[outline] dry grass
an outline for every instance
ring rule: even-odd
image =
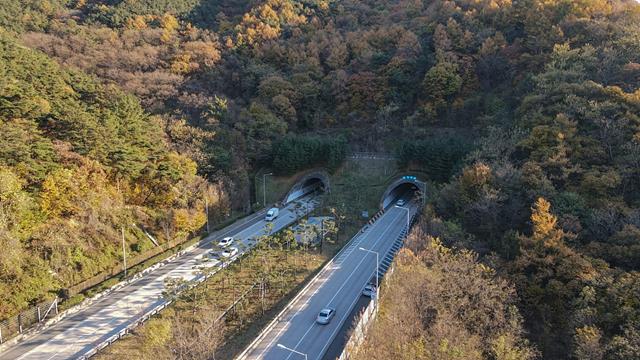
[[[175,352],[173,348],[178,341],[175,329],[190,324],[197,326],[202,322],[204,316],[217,317],[237,300],[241,295],[246,293],[246,297],[223,320],[223,336],[215,351],[215,358],[231,358],[242,350],[259,332],[265,325],[313,275],[328,259],[317,251],[291,251],[270,249],[254,251],[245,258],[213,276],[201,285],[180,295],[178,299],[173,305],[150,322],[137,329],[134,333],[115,343],[99,354],[96,358],[113,359],[149,358],[161,359]],[[148,329],[149,325],[154,326],[154,321],[168,321],[172,330],[170,336],[159,346],[149,346],[157,340]],[[268,288],[262,300],[258,286],[253,286],[262,278],[261,274],[268,278]],[[208,313],[202,313],[201,309],[210,309]],[[196,355],[194,359],[202,358]]]

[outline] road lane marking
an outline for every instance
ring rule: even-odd
[[[164,268],[166,274],[161,271],[147,274],[116,290],[119,293],[124,293],[134,297],[138,294],[144,296],[147,292],[156,293],[159,285],[163,285],[163,278],[172,275],[181,275],[185,273],[192,275],[192,266],[196,257],[210,251],[205,246],[213,242],[221,236],[232,233],[238,234],[245,233],[250,229],[262,224],[264,220],[260,220],[244,229],[241,229],[257,219],[261,215],[255,215],[236,227],[217,234],[213,234],[189,251],[182,256],[166,264],[174,267]],[[133,308],[128,299],[122,308],[122,298],[112,303],[95,312],[89,314],[79,321],[77,325],[63,331],[59,334],[48,339],[43,343],[28,350],[17,359],[22,359],[45,346],[54,351],[58,347],[63,347],[51,356],[53,357],[70,348],[68,344],[50,344],[61,336],[66,336],[70,332],[77,332],[89,327],[89,331],[93,327],[86,323],[91,323],[97,317],[103,317],[104,311],[128,313]],[[124,317],[114,317],[106,324],[102,325],[91,333],[86,334],[80,333],[77,338],[84,340],[102,330],[112,322],[118,320],[122,320],[124,324],[132,320],[131,316]],[[305,206],[305,213],[314,208],[316,203],[311,196],[300,200]],[[274,233],[288,226],[289,221],[283,216],[282,221],[278,222],[270,232]],[[297,213],[293,208],[296,204],[291,204],[283,209],[296,217]],[[139,280],[148,280],[147,284],[138,287]],[[80,313],[94,309],[96,307],[88,307]],[[55,325],[63,325],[69,322],[62,321]],[[50,329],[59,328],[53,325]],[[154,275],[161,275],[158,277],[150,277]],[[48,333],[42,332],[36,336]],[[260,229],[257,233],[261,232],[265,229]],[[100,305],[100,301],[93,304]],[[185,276],[189,279],[194,276]],[[106,296],[104,300],[110,299]],[[100,333],[97,338],[100,339]]]
[[[335,338],[337,332],[344,326],[344,322],[350,314],[353,309],[354,305],[360,300],[360,296],[356,296],[354,300],[347,309],[349,309],[343,316],[340,320],[338,324],[340,324],[334,330],[329,338],[330,339],[323,347],[318,355],[316,359],[320,359],[324,354],[328,346],[330,346]],[[361,293],[366,285],[366,284],[360,289],[359,293]],[[373,297],[371,301],[377,301]],[[386,250],[388,252],[390,248]],[[376,291],[380,291],[377,288]],[[401,228],[401,233],[403,228]],[[375,269],[374,271],[373,273],[375,273]]]
[[[277,332],[276,336],[272,337],[270,342],[264,347],[262,351],[260,351],[259,356],[261,358],[264,352],[270,350],[272,345],[275,340],[279,338],[281,333],[285,330],[289,328],[289,326],[293,320],[299,313],[299,311],[296,311]],[[305,302],[302,305],[296,306],[300,309],[304,308],[308,303],[318,292],[322,287],[318,286],[313,292],[313,293],[306,298]],[[326,272],[330,268],[325,268],[322,272]],[[322,282],[325,282],[329,279],[326,279]],[[293,304],[290,310],[293,310]],[[306,295],[306,291],[303,295]],[[311,289],[310,287],[307,292]]]
[[[344,324],[343,323],[350,314],[355,303],[356,303],[360,300],[360,296],[356,296],[354,300],[350,305],[348,308],[349,309],[340,320],[338,323],[339,324],[329,337],[330,341],[326,342],[321,351],[318,355],[317,359],[320,359],[322,357],[324,353],[326,348],[330,345],[335,337],[337,332],[341,329]],[[366,285],[366,283],[359,291],[360,294],[363,290]],[[373,298],[371,301],[375,301]]]
[[[364,255],[358,264],[351,272],[347,278],[341,286],[328,303],[327,306],[329,306],[342,290],[349,280],[360,266],[360,265],[368,258]],[[315,321],[308,329],[293,348],[295,350],[305,338],[314,326],[316,326]],[[376,245],[392,227],[387,227],[377,239],[373,241],[372,247],[375,247]],[[397,213],[399,214],[395,215],[390,225],[396,222],[402,213]],[[286,358],[286,360],[290,358],[292,354],[289,354]]]
[[[128,294],[134,294],[141,291],[146,290],[153,290],[150,288],[154,288],[157,282],[170,274],[164,274],[158,278],[154,279],[146,286],[141,286]],[[179,264],[173,269],[171,269],[169,273],[183,272],[187,272],[191,269],[182,269],[183,267],[188,266],[193,262],[193,258],[185,258],[185,262]],[[108,323],[103,325],[96,329],[90,334],[86,334],[80,335],[80,338],[85,338],[92,335],[101,330],[108,325],[114,321],[119,319],[117,318],[113,318]],[[20,359],[37,349],[51,341],[56,339],[60,336],[65,334],[62,333],[56,336],[46,341],[48,342],[28,351],[19,358]],[[123,301],[117,301],[105,307],[105,310],[111,310],[114,306],[116,311],[120,306],[117,305]],[[247,230],[253,230],[257,225],[261,225],[260,221],[244,229],[239,231],[238,234],[247,232]],[[81,322],[90,321],[92,317],[99,316],[103,312],[101,311],[90,315]],[[127,299],[125,303],[126,307],[125,311],[126,310],[131,310],[131,305]],[[197,256],[199,253],[202,254],[202,252],[196,251],[201,248],[196,248],[192,254]],[[277,226],[282,228],[286,226],[286,221],[285,224],[278,224]],[[228,234],[229,232],[238,231],[238,229],[223,232]],[[206,242],[213,242],[215,239],[213,237]],[[62,350],[61,350],[56,353],[52,356],[58,355]],[[252,221],[254,219],[247,221],[247,223]],[[126,320],[131,317],[127,317],[127,319],[124,319],[126,323]],[[80,330],[77,327],[76,330]],[[124,288],[118,290],[123,290]],[[206,249],[203,250],[207,251]]]
[[[282,326],[277,333],[262,351],[260,351],[259,356],[262,357],[265,351],[270,350],[272,345],[275,340],[279,338],[282,332],[288,328],[291,322],[299,313],[297,310],[287,321],[287,323]],[[315,290],[305,301],[301,306],[297,306],[297,308],[301,309],[305,307],[317,292],[322,289],[322,285],[328,281],[328,278],[318,285]],[[356,242],[352,243],[354,247],[360,244],[366,238],[365,233],[360,233],[362,234],[357,234]],[[332,266],[325,268],[321,272],[328,272],[328,270],[335,270],[336,268]],[[367,232],[377,226],[374,226],[367,229]],[[396,222],[397,217],[391,222],[391,223]],[[380,225],[382,223],[377,221],[376,225]],[[308,334],[309,329],[305,334],[306,337],[307,332]],[[292,311],[294,305],[292,305]],[[380,240],[378,238],[376,241]]]
[[[279,338],[281,334],[284,330],[288,329],[291,322],[299,313],[297,310],[277,332],[276,336],[273,336],[271,341],[262,349],[258,355],[260,357],[262,357],[266,351],[270,350],[272,345],[275,340]],[[322,289],[322,285],[317,286],[313,293],[306,298],[305,302],[301,305],[295,306],[300,309],[305,307],[309,302],[317,293],[318,291]],[[355,242],[351,242],[354,246],[358,245],[362,242],[365,237],[365,233],[361,233],[354,236]],[[329,274],[332,270],[339,269],[332,265],[329,265],[321,270],[321,273],[329,272]],[[301,296],[305,296],[306,294],[311,288],[307,288]],[[324,284],[328,279],[318,284]],[[292,305],[291,311],[295,305]],[[338,256],[342,258],[342,254]],[[372,227],[367,230],[374,228]]]
[[[78,337],[82,339],[86,337],[87,335],[91,336],[95,334],[95,333],[116,320],[118,320],[118,318],[113,318],[105,324],[101,325],[98,329],[95,329],[92,333],[86,334],[79,334]],[[16,359],[16,360],[20,360],[31,353],[32,352],[38,349],[43,346],[44,346],[48,344],[44,343],[32,349]],[[47,360],[51,359],[55,357],[61,352],[67,349],[67,347],[56,352],[50,357]],[[55,340],[59,337],[65,333],[62,333],[48,340],[49,341]],[[71,328],[70,331],[76,330],[80,330],[76,328]]]
[[[212,242],[221,237],[224,237],[235,232],[236,236],[243,232],[249,228],[242,229],[242,227],[255,220],[261,217],[265,217],[260,211],[252,215],[239,221],[246,220],[245,222],[237,225],[237,228],[231,228],[227,230],[223,230],[220,234],[210,234],[204,239],[202,244],[205,245]],[[309,195],[297,200],[304,204],[312,204],[315,208],[316,202],[313,196]],[[295,219],[295,213],[294,209],[295,205],[295,201],[285,206],[283,210],[287,210],[290,214],[294,214]],[[257,224],[265,220],[258,220]],[[228,227],[232,227],[236,224],[232,224]],[[250,225],[252,226],[256,224]]]

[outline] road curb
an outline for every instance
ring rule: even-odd
[[[156,305],[142,315],[136,318],[113,335],[102,341],[97,340],[90,345],[84,347],[89,350],[81,350],[82,354],[76,359],[84,360],[89,358],[97,353],[145,322],[152,316],[163,310],[173,302],[171,300],[159,299]],[[238,259],[244,256],[251,248],[246,251],[238,254],[232,261],[222,264],[216,271],[204,274],[200,274],[186,284],[177,291],[181,292],[195,287],[210,277],[234,263]],[[214,238],[220,237],[222,233],[233,231],[231,228],[211,235],[207,237],[209,242]],[[277,232],[286,228],[303,217],[295,218],[287,223]],[[202,242],[198,242],[183,251],[192,250]],[[268,207],[256,213],[256,215],[267,212]],[[252,220],[249,220],[237,226],[244,225]],[[304,213],[309,215],[309,210]]]
[[[63,320],[80,312],[87,309],[93,304],[111,294],[124,287],[132,284],[152,272],[163,267],[192,250],[199,246],[208,244],[215,238],[220,236],[259,218],[267,211],[267,207],[258,211],[242,219],[237,223],[231,224],[224,228],[209,234],[204,238],[184,249],[179,251],[165,259],[137,273],[131,277],[112,286],[84,300],[79,304],[61,312],[53,318],[45,321],[42,323],[27,330],[21,334],[10,339],[0,344],[0,355],[18,344],[28,340]]]
[[[295,302],[308,291],[309,287],[318,279],[320,275],[324,273],[334,261],[336,259],[350,246],[352,242],[363,234],[364,230],[368,229],[385,211],[380,209],[367,223],[363,228],[359,231],[346,243],[342,247],[339,252],[334,255],[318,272],[296,295],[274,318],[246,348],[242,353],[235,357],[235,360],[241,360],[246,359],[249,351],[258,343],[263,340],[268,332],[280,322],[285,312],[288,311]]]

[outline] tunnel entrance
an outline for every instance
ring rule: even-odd
[[[285,197],[283,203],[285,204],[289,203],[314,192],[323,192],[328,191],[329,187],[328,175],[323,172],[314,172],[300,178]]]
[[[381,209],[386,209],[394,204],[399,200],[403,200],[407,203],[412,200],[419,200],[424,197],[425,189],[425,183],[419,180],[414,176],[404,176],[396,180],[389,185],[382,197],[380,204]]]

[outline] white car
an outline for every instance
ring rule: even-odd
[[[372,298],[375,297],[376,292],[376,288],[375,286],[371,284],[367,284],[363,290],[362,295],[365,296]]]
[[[226,237],[224,238],[218,242],[218,246],[222,247],[226,247],[232,244],[234,240],[233,237]]]
[[[276,219],[279,214],[279,209],[274,207],[274,208],[269,209],[265,217],[265,221],[272,221]]]
[[[320,311],[317,317],[316,322],[320,324],[325,325],[329,323],[334,316],[335,314],[335,309],[331,308],[325,308]]]
[[[221,256],[227,258],[229,258],[235,256],[237,253],[238,255],[238,249],[234,247],[232,247],[227,249],[226,249],[221,252]]]
[[[403,199],[399,199],[396,203],[397,206],[403,206],[405,205],[405,201]]]

